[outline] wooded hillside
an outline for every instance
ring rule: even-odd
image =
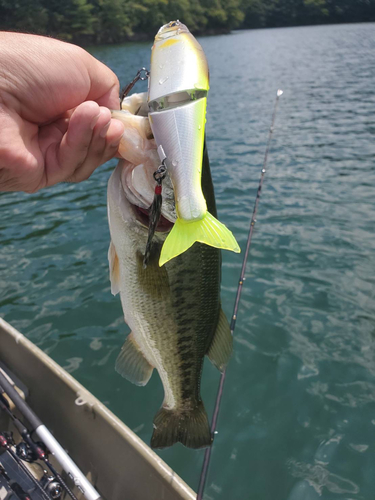
[[[187,25],[191,31],[197,34],[226,33],[233,29],[289,26],[300,25],[349,22],[375,21],[375,0],[137,0],[0,0],[0,29],[45,34],[82,44],[95,43],[113,43],[131,39],[148,39],[153,37],[160,26],[174,19],[178,19]]]

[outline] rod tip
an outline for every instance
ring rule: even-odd
[[[279,97],[283,94],[283,90],[279,89],[277,91],[277,97]]]

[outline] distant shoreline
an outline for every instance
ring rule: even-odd
[[[325,26],[353,25],[358,24],[375,24],[375,20],[371,21],[367,21],[344,22],[331,22],[323,23],[286,25],[280,26],[248,27],[242,27],[229,30],[230,29],[225,29],[215,30],[213,29],[205,31],[193,31],[194,36],[199,37],[208,37],[222,35],[227,35],[239,33],[246,31],[269,30],[286,28],[295,28]],[[103,41],[99,42],[90,42],[86,39],[81,41],[77,40],[67,40],[63,38],[61,39],[84,47],[106,45],[116,45],[129,43],[146,42],[153,42],[155,34],[153,35],[142,33],[135,33],[135,34],[120,41],[112,42],[107,42]],[[53,35],[45,35],[49,37]]]
[[[323,26],[335,26],[363,24],[375,24],[375,21],[369,21],[346,22],[333,22],[309,24],[302,24],[278,26],[274,26],[256,27],[252,28],[246,27],[237,28],[230,30],[225,29],[219,30],[210,30],[197,32],[193,31],[194,36],[199,37],[208,37],[222,35],[228,35],[235,34],[247,31],[269,30],[295,28],[303,28]],[[95,46],[116,45],[141,42],[148,42],[152,43],[154,39],[154,34],[153,36],[142,33],[137,33],[130,37],[124,38],[123,40],[114,42],[90,42],[82,41],[82,44],[78,40],[73,41],[62,38],[63,41],[69,41],[70,43],[74,43],[83,47]],[[45,35],[49,37],[53,35]]]
[[[137,0],[133,2],[126,0],[78,0],[63,2],[55,0],[22,0],[21,3],[5,1],[0,3],[0,30],[32,33],[49,36],[85,47],[92,46],[152,41],[161,26],[171,21],[179,19],[196,36],[207,36],[229,34],[233,30],[278,28],[357,23],[375,22],[375,0],[237,0],[195,0],[191,2],[184,0]]]
[[[0,28],[0,31],[5,31],[25,33],[55,38],[60,40],[78,45],[82,47],[88,47],[117,45],[121,44],[143,42],[153,42],[155,34],[145,33],[140,32],[125,36],[121,39],[112,40],[110,39],[98,39],[97,34],[84,34],[76,36],[65,34],[48,33],[11,28],[8,29]],[[374,24],[375,20],[368,20],[348,22],[348,21],[343,22],[339,21],[335,22],[331,20],[328,22],[322,22],[312,23],[286,24],[278,26],[265,26],[251,27],[243,26],[231,29],[226,28],[203,30],[191,30],[195,37],[206,37],[222,35],[227,35],[239,33],[246,31],[268,30],[286,28],[298,28],[305,27],[328,26],[349,25],[362,24]]]
[[[131,43],[144,42],[148,42],[152,43],[155,37],[156,32],[153,35],[144,33],[134,33],[136,34],[126,37],[119,41],[90,41],[90,36],[78,37],[72,40],[66,40],[66,38],[60,38],[61,40],[66,41],[73,43],[82,47],[105,45],[113,45]],[[198,31],[200,32],[193,31],[194,36],[198,37],[203,36],[207,36],[228,35],[232,33],[232,31],[238,31],[240,30],[219,29],[221,30],[216,30]],[[52,36],[51,34],[46,36]]]

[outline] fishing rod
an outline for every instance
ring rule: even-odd
[[[17,446],[17,448],[20,452],[19,454],[23,460],[29,461],[29,449],[31,453],[31,461],[40,459],[39,460],[43,461],[70,497],[74,500],[78,500],[77,498],[63,479],[53,466],[48,459],[47,454],[37,443],[35,443],[31,437],[30,433],[23,423],[13,414],[8,405],[6,398],[1,394],[2,388],[0,385],[0,409],[6,412],[13,422],[24,441],[23,445],[27,448]]]
[[[235,328],[240,300],[246,272],[246,266],[251,245],[258,207],[260,197],[267,165],[271,142],[278,105],[279,99],[283,92],[281,89],[277,90],[273,113],[267,143],[262,169],[257,191],[249,230],[248,234],[247,243],[242,265],[236,296],[234,304],[234,308],[230,326],[231,334],[233,336]],[[212,440],[216,433],[217,423],[226,375],[226,370],[224,370],[221,375],[212,419],[211,428]],[[202,500],[206,482],[213,444],[205,450],[204,460],[201,471],[197,496],[197,500]]]
[[[31,500],[30,496],[28,495],[18,483],[10,478],[5,469],[3,465],[0,462],[0,476],[2,476],[8,486],[14,493],[19,500]]]
[[[9,381],[1,368],[0,370],[0,385],[5,393],[13,402],[16,407],[22,414],[25,419],[31,424],[32,432],[36,434],[48,449],[49,449],[63,469],[73,481],[76,486],[87,500],[102,500],[99,494],[88,480],[47,428],[19,394],[14,387]]]
[[[5,449],[8,454],[12,459],[20,468],[27,476],[39,491],[45,500],[51,500],[50,496],[43,488],[34,476],[24,464],[22,461],[13,450],[12,447],[13,444],[10,437],[4,433],[0,433],[0,447]]]

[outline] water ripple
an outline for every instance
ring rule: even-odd
[[[363,24],[249,31],[200,39],[210,63],[211,87],[208,103],[207,136],[220,219],[230,227],[244,250],[277,87],[284,90],[279,109],[236,328],[235,351],[230,364],[208,481],[207,499],[248,498],[263,500],[332,500],[336,498],[373,499],[375,459],[375,235],[375,143],[374,138],[375,24]],[[106,186],[114,161],[98,169],[88,181],[78,185],[62,184],[35,194],[0,193],[0,314],[63,365],[144,439],[149,442],[153,417],[164,397],[156,374],[142,390],[124,381],[114,370],[115,359],[128,331],[123,321],[120,302],[110,294],[107,259],[109,236],[106,218]],[[148,64],[151,49],[148,43],[93,48],[93,53],[116,71],[124,86],[139,68]],[[178,446],[159,453],[194,489],[197,485],[201,455]],[[222,304],[227,316],[231,316],[242,256],[223,252]],[[206,363],[202,383],[203,400],[211,412],[218,382],[218,372]]]

